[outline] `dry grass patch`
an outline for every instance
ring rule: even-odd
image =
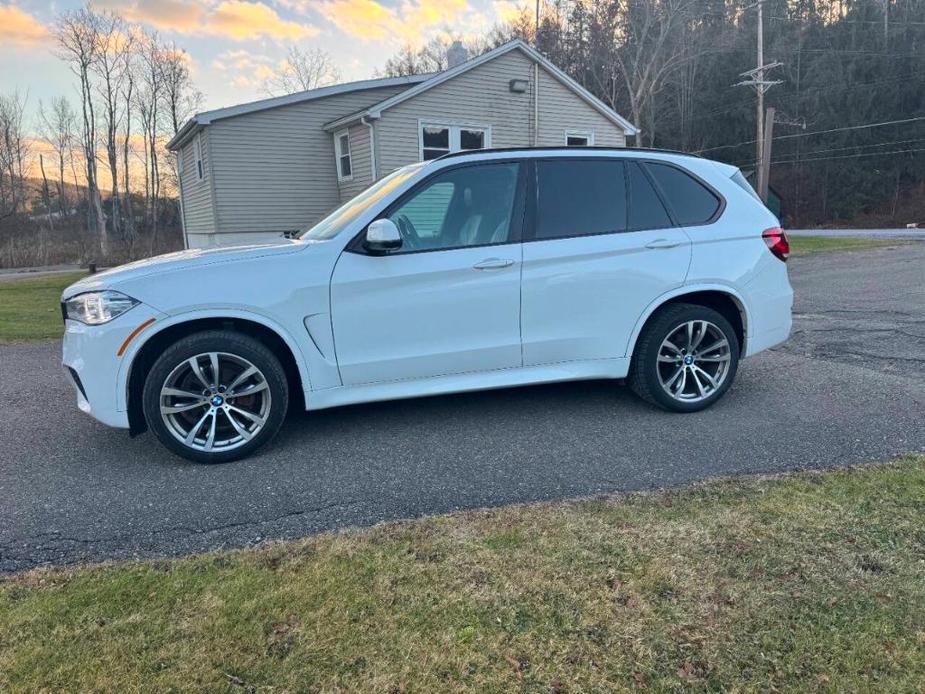
[[[925,460],[918,456],[887,465],[783,478],[716,482],[679,490],[573,502],[519,506],[386,525],[250,550],[179,559],[27,573],[0,582],[0,689],[275,691],[488,691],[587,692],[631,689],[769,691],[917,690],[925,679]]]

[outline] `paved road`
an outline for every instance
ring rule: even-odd
[[[626,389],[604,382],[557,385],[349,407],[293,417],[271,449],[253,459],[224,466],[197,466],[168,455],[147,435],[133,440],[78,413],[58,368],[58,343],[0,347],[0,570],[18,570],[40,564],[168,555],[253,543],[263,539],[295,537],[326,529],[482,506],[674,485],[710,476],[826,467],[884,458],[925,447],[925,245],[817,255],[793,260],[791,270],[797,292],[795,333],[788,345],[746,361],[727,397],[713,409],[693,415],[673,415],[654,410],[635,399]]]

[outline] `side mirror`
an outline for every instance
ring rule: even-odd
[[[402,238],[399,230],[396,224],[390,219],[384,218],[375,220],[368,226],[364,243],[364,248],[372,254],[384,254],[402,247]]]

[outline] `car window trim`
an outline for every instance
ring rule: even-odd
[[[449,172],[469,167],[510,164],[518,164],[518,174],[511,218],[511,232],[505,241],[494,243],[467,245],[428,249],[400,250],[374,255],[376,257],[400,256],[429,253],[452,251],[475,248],[495,247],[522,243],[525,219],[524,210],[527,186],[526,179],[527,160],[523,158],[516,158],[467,162],[441,168],[416,183],[394,200],[368,224],[363,227],[346,246],[344,251],[364,255],[373,255],[366,250],[363,243],[368,226],[374,221],[385,218],[423,188],[431,183],[433,179]]]
[[[647,158],[639,158],[640,166],[655,189],[673,222],[678,227],[683,228],[687,227],[708,226],[719,220],[726,208],[726,199],[717,189],[697,174],[671,161]],[[669,166],[692,178],[699,183],[716,198],[719,203],[713,215],[705,221],[682,224],[663,189],[645,164],[649,163]]]

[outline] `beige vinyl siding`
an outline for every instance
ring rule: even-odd
[[[539,74],[539,145],[544,146],[565,146],[565,131],[577,131],[594,133],[594,146],[623,147],[627,143],[623,129],[607,118],[544,69],[540,67]]]
[[[283,233],[300,229],[319,220],[339,204],[341,198],[337,178],[332,134],[323,130],[323,124],[383,100],[407,87],[397,86],[341,94],[218,120],[209,126],[216,197],[216,229],[222,233]],[[364,165],[356,161],[357,169]]]
[[[183,201],[184,228],[187,234],[211,233],[215,228],[214,211],[209,173],[210,154],[208,131],[207,129],[195,136],[182,148],[179,154],[182,158],[183,171],[180,175]],[[197,137],[201,138],[204,176],[202,180],[198,178],[196,162],[195,145]]]
[[[520,94],[512,93],[509,88],[510,79],[522,79],[532,81],[532,61],[519,50],[513,50],[432,88],[385,111],[376,126],[378,143],[378,173],[380,177],[404,165],[420,160],[419,147],[419,122],[423,122],[491,127],[491,146],[497,148],[531,145],[532,119],[532,94],[528,91]]]
[[[401,166],[420,160],[419,143],[419,123],[483,126],[491,127],[491,148],[532,146],[533,142],[534,119],[533,96],[533,61],[521,51],[513,50],[405,101],[384,112],[376,127],[378,142],[378,173],[380,177]],[[593,132],[595,146],[625,146],[625,137],[622,127],[610,120],[540,66],[539,73],[539,146],[561,146],[565,144],[565,130]],[[509,84],[512,79],[526,80],[529,86],[526,92],[518,94],[510,91]]]
[[[372,167],[369,128],[362,124],[352,125],[348,130],[351,158],[351,165],[352,175],[350,180],[339,181],[340,203],[345,202],[369,186],[372,181]],[[336,136],[336,133],[328,136]]]

